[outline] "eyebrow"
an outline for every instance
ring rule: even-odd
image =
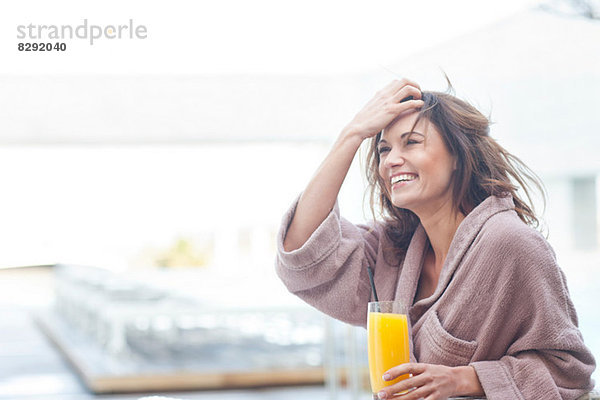
[[[413,134],[417,134],[423,137],[425,137],[424,134],[421,133],[416,131],[409,131],[411,132],[406,132],[402,134],[401,133],[400,139],[402,139],[408,135]],[[385,139],[381,138],[378,143],[388,143]]]

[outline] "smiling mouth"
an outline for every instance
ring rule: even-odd
[[[413,181],[413,180],[417,179],[417,175],[409,174],[402,174],[394,176],[391,179],[391,184],[392,186],[398,183],[405,182]]]

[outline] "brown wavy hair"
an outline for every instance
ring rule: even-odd
[[[457,159],[457,168],[452,178],[452,205],[466,215],[490,195],[504,197],[510,194],[514,198],[515,210],[521,220],[535,228],[539,228],[540,223],[534,211],[531,193],[533,188],[538,191],[545,206],[545,191],[540,178],[518,158],[507,151],[489,135],[490,120],[470,104],[454,96],[449,79],[447,92],[422,91],[422,99],[424,103],[411,130],[424,118],[433,124],[441,135],[448,151]],[[377,148],[382,132],[370,140],[366,160],[366,171],[371,210],[375,218],[377,207],[379,214],[386,223],[385,233],[394,245],[394,252],[401,260],[419,222],[418,217],[412,211],[396,207],[392,204],[384,182],[378,172],[380,159]],[[521,190],[526,196],[519,195]]]

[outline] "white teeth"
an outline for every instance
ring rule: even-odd
[[[393,185],[396,183],[404,181],[411,181],[417,178],[415,177],[417,176],[410,174],[400,174],[402,175],[398,175],[391,178],[391,184]]]

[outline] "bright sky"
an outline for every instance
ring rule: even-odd
[[[316,0],[291,1],[257,0],[190,1],[184,0],[158,1],[129,1],[115,0],[91,2],[72,0],[39,1],[27,0],[4,2],[0,20],[0,73],[293,73],[340,73],[379,68],[409,53],[473,30],[540,2],[536,0],[505,0],[492,2],[473,0],[454,0],[409,1],[399,0],[362,1]],[[91,46],[84,40],[67,40],[67,52],[27,53],[17,51],[17,25],[80,25],[88,18],[88,24],[102,26],[128,24],[131,18],[135,24],[147,27],[147,40],[102,40]]]

